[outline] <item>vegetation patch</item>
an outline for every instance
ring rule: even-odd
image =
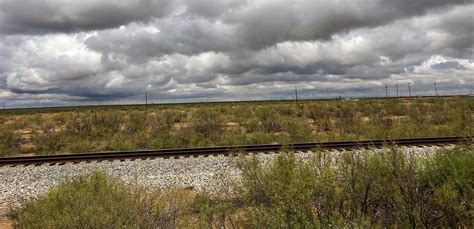
[[[235,195],[228,197],[199,194],[196,200],[201,219],[210,227],[221,225],[236,225],[253,228],[322,228],[334,227],[338,228],[380,227],[416,228],[420,227],[433,228],[443,227],[458,228],[472,228],[474,224],[474,153],[472,145],[451,150],[441,150],[431,156],[419,155],[396,148],[380,151],[348,152],[335,156],[322,152],[318,153],[309,160],[302,160],[291,153],[281,155],[269,165],[264,164],[255,157],[241,160],[239,166],[242,172],[242,179],[235,188]]]
[[[317,152],[306,160],[290,152],[281,154],[268,164],[255,157],[242,157],[237,160],[237,165],[241,172],[241,179],[230,184],[228,189],[218,194],[178,190],[172,190],[164,193],[128,185],[99,173],[64,181],[46,195],[10,212],[10,217],[17,226],[23,228],[171,228],[179,227],[208,228],[357,228],[363,227],[428,228],[472,228],[474,224],[474,151],[472,144],[436,151],[429,155],[418,154],[415,150],[406,151],[395,147],[382,150],[370,150],[355,152],[341,152],[336,155],[328,152]]]
[[[297,104],[293,102],[269,102],[175,105],[149,105],[147,109],[143,106],[93,107],[29,110],[7,110],[0,112],[0,129],[0,156],[20,154],[55,154],[77,152],[93,152],[109,150],[134,150],[156,148],[177,148],[251,144],[290,143],[338,140],[354,140],[450,136],[474,136],[474,97],[454,97],[434,99],[378,99],[351,101],[302,101]]]
[[[101,173],[95,173],[89,176],[83,176],[65,181],[49,191],[46,195],[36,200],[27,203],[21,208],[11,210],[9,216],[16,227],[25,228],[140,228],[176,228],[187,220],[183,217],[187,215],[192,198],[187,192],[177,190],[166,193],[138,188],[134,188]]]

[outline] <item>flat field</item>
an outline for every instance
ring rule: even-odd
[[[474,97],[438,97],[436,98],[408,98],[345,100],[311,100],[295,102],[286,101],[184,104],[136,106],[111,106],[0,110],[0,156],[24,154],[50,154],[103,151],[213,146],[274,143],[288,143],[322,141],[449,136],[474,136]]]

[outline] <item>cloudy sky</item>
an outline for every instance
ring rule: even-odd
[[[409,82],[414,95],[434,94],[434,81],[438,84],[439,94],[472,93],[474,86],[474,0],[223,0],[0,0],[0,101],[6,101],[11,106],[34,106],[39,104],[108,103],[143,101],[145,92],[150,92],[150,97],[154,102],[268,99],[291,99],[296,85],[302,98],[323,98],[339,96],[384,96],[387,83],[390,95],[395,95],[395,84],[399,85],[400,95],[407,95]]]

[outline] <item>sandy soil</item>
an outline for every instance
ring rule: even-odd
[[[8,220],[4,219],[0,219],[0,229],[12,229],[13,227],[12,222]]]

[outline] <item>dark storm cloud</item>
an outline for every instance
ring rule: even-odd
[[[135,93],[128,92],[114,91],[106,91],[96,90],[92,88],[80,88],[80,90],[65,91],[65,88],[52,88],[44,90],[30,90],[16,89],[12,89],[11,92],[18,94],[26,94],[30,95],[55,94],[66,94],[74,98],[79,101],[102,101],[120,99],[129,97],[135,95]]]
[[[446,61],[448,62],[444,62],[431,65],[431,68],[434,69],[465,69],[465,67],[459,63],[455,61]]]
[[[91,1],[67,0],[59,1],[37,0],[2,0],[0,3],[0,32],[6,34],[37,34],[55,32],[68,32],[101,29],[115,27],[135,21],[147,21],[154,17],[162,17],[171,14],[175,8],[173,1],[149,0],[125,0],[117,1],[99,0]]]
[[[250,2],[247,7],[242,7],[237,10],[233,11],[224,17],[225,21],[239,26],[239,36],[241,36],[242,45],[256,49],[268,46],[280,42],[290,40],[306,40],[329,39],[336,33],[345,32],[357,28],[371,27],[386,24],[394,20],[423,14],[432,9],[437,9],[465,3],[472,1],[460,0],[447,1],[445,0],[420,0],[416,1],[406,0],[399,1],[387,0],[351,0],[347,1],[260,1]]]
[[[309,96],[337,96],[341,93],[362,95],[384,93],[382,86],[411,83],[419,90],[429,90],[435,80],[450,90],[459,84],[472,89],[474,69],[474,2],[460,0],[446,1],[436,0],[400,1],[386,0],[287,1],[257,0],[248,1],[234,0],[202,0],[52,1],[0,1],[0,99],[18,99],[24,101],[84,101],[124,99],[141,100],[145,89],[163,99],[183,98],[200,101],[204,98],[238,99],[265,98],[269,96],[291,96],[293,87],[297,85]]]
[[[235,34],[235,30],[229,25],[214,22],[199,18],[192,19],[180,18],[174,18],[159,20],[149,25],[137,24],[133,24],[123,29],[114,29],[102,31],[97,35],[91,37],[85,41],[89,48],[104,53],[113,53],[122,55],[126,57],[131,61],[145,61],[153,57],[157,57],[168,54],[178,53],[188,55],[196,54],[209,51],[229,51],[238,48],[233,41]]]
[[[466,2],[465,0],[443,1],[419,1],[415,4],[398,4],[394,1],[352,0],[345,1],[251,1],[244,5],[241,1],[226,1],[217,3],[213,1],[182,1],[184,11],[181,17],[172,17],[156,20],[148,24],[161,32],[151,33],[142,30],[131,33],[141,25],[133,24],[124,29],[118,29],[106,30],[91,38],[86,42],[90,48],[105,53],[114,52],[128,56],[132,60],[141,60],[151,57],[174,53],[179,53],[189,55],[210,51],[234,51],[240,49],[256,50],[271,46],[279,42],[329,39],[335,34],[358,28],[374,27],[388,23],[397,19],[420,15],[434,9],[441,9]],[[399,53],[404,50],[396,49]]]
[[[37,94],[54,93],[60,93],[63,91],[59,88],[55,88],[41,89],[36,90],[32,88],[33,89],[26,89],[14,88],[10,90],[12,91],[11,92],[19,94]]]

